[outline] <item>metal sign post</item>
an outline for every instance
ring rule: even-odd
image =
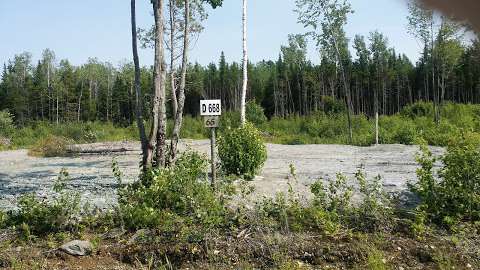
[[[200,100],[200,112],[201,116],[204,116],[204,126],[211,129],[211,135],[210,139],[211,145],[211,172],[212,176],[211,181],[212,188],[215,189],[216,177],[215,151],[216,137],[216,129],[219,124],[219,117],[221,114],[221,100]]]

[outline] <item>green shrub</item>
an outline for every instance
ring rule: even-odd
[[[18,210],[12,213],[6,224],[17,227],[25,234],[41,235],[45,235],[53,232],[66,231],[72,231],[78,229],[79,224],[80,206],[80,198],[79,194],[66,191],[64,189],[69,180],[68,173],[65,169],[62,169],[59,176],[56,181],[53,188],[56,194],[53,200],[41,199],[32,194],[22,196],[19,200],[18,206]]]
[[[408,118],[396,115],[391,116],[384,116],[380,118],[380,130],[379,137],[380,143],[385,144],[400,144],[411,145],[416,141],[417,133],[416,127],[412,120]]]
[[[221,165],[225,173],[234,175],[243,176],[248,179],[252,179],[255,175],[261,169],[267,158],[267,151],[262,138],[258,130],[251,123],[246,123],[244,126],[233,129],[228,129],[219,137],[218,152],[221,161]]]
[[[7,218],[8,218],[7,214],[1,210],[0,211],[0,229],[4,229],[2,228],[6,227],[7,222]]]
[[[408,117],[412,119],[419,117],[428,117],[433,119],[433,114],[434,112],[433,107],[433,103],[429,102],[426,102],[420,101],[410,105],[406,106],[401,110],[400,114],[406,117]]]
[[[360,203],[356,208],[351,223],[354,226],[359,230],[373,232],[385,229],[392,225],[391,218],[393,217],[393,213],[390,200],[383,188],[383,184],[381,176],[379,175],[370,180],[361,169],[354,175],[359,185],[359,189],[362,199]]]
[[[313,195],[313,200],[307,205],[293,190],[293,186],[289,183],[289,190],[287,195],[279,193],[273,198],[265,198],[261,201],[256,203],[257,218],[251,224],[259,223],[271,228],[292,231],[318,230],[328,234],[334,234],[343,229],[352,229],[363,232],[372,232],[382,230],[389,230],[393,228],[393,214],[391,201],[384,191],[381,179],[379,176],[369,180],[362,171],[358,171],[355,176],[359,186],[360,195],[358,199],[353,198],[354,187],[348,183],[348,179],[340,173],[333,179],[326,181],[319,179],[311,185],[310,190]],[[292,174],[295,178],[294,169]]]
[[[338,173],[335,179],[328,181],[328,185],[326,187],[323,183],[322,180],[318,180],[312,184],[311,191],[315,197],[313,202],[315,206],[337,214],[344,216],[351,212],[351,200],[353,193],[353,187],[347,184],[347,178],[342,174]]]
[[[13,118],[13,115],[8,112],[9,111],[4,110],[2,111],[0,111],[0,136],[3,136],[10,137],[15,129]]]
[[[324,112],[329,115],[336,114],[345,113],[346,109],[345,103],[340,100],[334,98],[330,96],[323,96],[322,99],[322,107]]]
[[[71,143],[67,139],[51,135],[41,140],[33,147],[29,151],[29,155],[40,157],[59,157],[68,155],[68,145]]]
[[[265,115],[263,107],[259,105],[253,101],[251,101],[246,104],[246,117],[248,121],[256,125],[260,125],[265,123],[267,121],[267,117]]]
[[[223,113],[221,117],[220,118],[220,131],[224,131],[228,129],[240,127],[240,113],[236,111],[228,111],[224,113]]]
[[[422,202],[419,208],[421,211],[425,211],[433,221],[450,226],[459,221],[480,221],[480,143],[477,136],[467,133],[456,140],[452,141],[448,147],[447,152],[441,159],[443,166],[438,172],[438,178],[435,177],[435,173],[433,169],[436,160],[427,147],[423,146],[421,154],[417,155],[417,160],[421,166],[417,171],[418,183],[410,185],[410,189],[420,197]]]
[[[122,216],[127,227],[132,229],[143,228],[161,228],[168,231],[174,231],[181,224],[187,225],[198,224],[207,229],[222,224],[224,213],[224,206],[217,198],[208,181],[206,173],[208,164],[205,158],[194,152],[185,152],[177,161],[173,167],[157,170],[146,176],[141,183],[132,184],[121,190],[119,200]]]

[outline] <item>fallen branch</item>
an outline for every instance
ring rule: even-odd
[[[67,150],[67,153],[72,154],[99,154],[118,153],[133,152],[137,150],[132,149],[128,149],[123,147],[121,148],[113,148],[93,149],[87,149],[71,148]]]

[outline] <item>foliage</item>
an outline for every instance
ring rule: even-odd
[[[224,212],[224,207],[218,199],[209,184],[206,174],[207,160],[195,152],[185,152],[177,161],[173,167],[153,171],[140,182],[132,184],[121,190],[119,200],[121,211],[127,228],[162,228],[168,231],[174,231],[181,227],[196,224],[208,228],[222,224]]]
[[[246,123],[244,126],[232,129],[227,129],[219,138],[218,149],[218,153],[221,161],[221,165],[225,173],[234,175],[243,176],[248,179],[252,179],[255,175],[261,169],[267,158],[267,151],[259,131],[250,123]]]
[[[323,96],[322,99],[322,110],[328,115],[332,115],[344,113],[346,111],[346,107],[344,103],[336,99],[329,96]]]
[[[361,232],[370,232],[387,231],[393,228],[392,220],[393,214],[391,202],[383,189],[380,176],[369,180],[361,170],[354,176],[360,188],[360,197],[358,201],[353,198],[354,187],[348,183],[347,177],[339,173],[334,179],[325,180],[319,179],[311,185],[310,190],[313,195],[312,201],[308,203],[302,202],[294,190],[290,182],[288,194],[279,193],[273,198],[265,198],[261,202],[257,202],[256,207],[257,214],[256,219],[253,223],[258,223],[278,229],[289,231],[304,231],[313,230],[328,234],[335,234],[342,230],[349,229]]]
[[[438,146],[447,146],[451,138],[460,137],[463,131],[468,131],[476,134],[480,134],[480,106],[472,104],[459,104],[447,102],[442,106],[441,113],[442,117],[438,125],[433,122],[433,112],[427,112],[434,109],[432,103],[419,102],[407,107],[399,114],[380,117],[380,143],[387,144],[414,144],[425,143]],[[325,111],[321,110],[306,116],[273,117],[267,121],[257,121],[257,127],[266,141],[281,144],[348,144],[347,118],[342,111],[336,113],[325,106]],[[116,126],[110,123],[95,122],[51,124],[47,122],[33,122],[23,127],[13,130],[11,137],[11,148],[31,147],[51,135],[66,138],[73,143],[82,143],[127,140],[138,140],[138,133],[135,125],[126,127]],[[353,136],[353,145],[366,146],[374,144],[374,120],[364,115],[356,115],[352,117]],[[200,117],[192,117],[187,115],[184,119],[185,127],[181,132],[181,138],[201,139],[208,138],[209,134]],[[239,126],[239,112],[224,112],[221,117],[219,129],[220,133]]]
[[[406,117],[413,119],[420,117],[432,117],[433,119],[433,104],[422,101],[420,101],[413,104],[404,107],[400,112],[400,114]]]
[[[15,128],[13,120],[13,115],[8,112],[7,110],[2,110],[4,111],[0,111],[0,136],[5,136],[10,137],[10,136],[13,132]]]
[[[261,106],[256,103],[252,101],[251,101],[247,103],[246,108],[246,117],[248,121],[256,125],[260,125],[266,122],[267,121],[267,117],[265,115],[264,110]]]
[[[80,206],[80,198],[79,194],[65,190],[66,185],[70,179],[66,170],[62,169],[53,187],[56,196],[50,201],[46,199],[41,199],[32,194],[25,195],[20,198],[18,205],[19,209],[11,213],[6,222],[8,226],[14,226],[21,230],[26,236],[35,235],[39,236],[54,232],[65,231],[73,231],[79,229]]]
[[[4,228],[6,225],[7,221],[7,217],[8,217],[6,213],[4,211],[0,210],[0,229]]]
[[[397,143],[401,144],[410,145],[414,144],[417,140],[418,133],[416,124],[412,120],[395,115],[393,116],[385,117],[381,117],[379,122],[380,130],[379,135],[380,143],[385,144],[393,144]]]
[[[429,218],[436,222],[450,226],[460,221],[476,221],[480,220],[480,150],[480,142],[477,135],[475,139],[471,133],[465,133],[457,140],[453,140],[447,148],[447,153],[440,159],[443,165],[438,171],[438,178],[434,170],[434,166],[436,159],[432,154],[427,147],[423,146],[421,153],[416,157],[421,167],[417,171],[418,182],[410,186],[412,191],[418,195],[421,199],[422,203],[419,207],[419,211],[425,211]]]
[[[352,222],[351,223],[359,229],[372,232],[375,231],[380,231],[391,225],[391,219],[393,215],[391,199],[388,196],[384,190],[382,180],[380,174],[372,179],[367,178],[365,173],[361,170],[358,170],[355,177],[359,185],[359,190],[362,197],[362,201],[358,206]]]
[[[68,140],[62,137],[53,136],[49,136],[39,141],[34,147],[29,150],[29,155],[40,157],[59,157],[68,155],[68,146],[70,143]]]

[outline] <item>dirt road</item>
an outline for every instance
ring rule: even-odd
[[[417,146],[391,145],[386,145],[367,147],[360,147],[340,145],[280,145],[268,144],[268,159],[262,172],[252,183],[256,187],[255,196],[271,196],[277,192],[287,190],[287,180],[290,170],[290,164],[295,165],[298,181],[294,188],[302,194],[308,197],[309,185],[318,178],[326,179],[335,177],[336,173],[341,172],[347,175],[351,179],[356,171],[363,167],[369,177],[373,177],[380,174],[384,180],[385,187],[390,191],[400,191],[405,190],[407,181],[416,179],[415,172],[417,165],[414,158],[418,150]],[[85,149],[92,149],[123,148],[131,150],[123,154],[88,155],[66,158],[38,158],[27,156],[27,150],[4,151],[0,153],[0,208],[7,209],[13,207],[16,203],[16,199],[21,194],[33,192],[40,196],[47,197],[55,179],[62,168],[66,168],[70,174],[71,181],[69,188],[82,192],[82,199],[103,208],[115,203],[115,195],[116,183],[111,170],[112,159],[115,157],[124,175],[123,180],[127,182],[135,181],[138,175],[140,148],[139,144],[134,142],[118,142],[116,143],[100,143],[79,146]],[[209,141],[205,140],[194,141],[186,140],[182,142],[181,149],[189,148],[206,153],[209,151]],[[435,147],[431,150],[437,155],[442,153],[444,149]]]

